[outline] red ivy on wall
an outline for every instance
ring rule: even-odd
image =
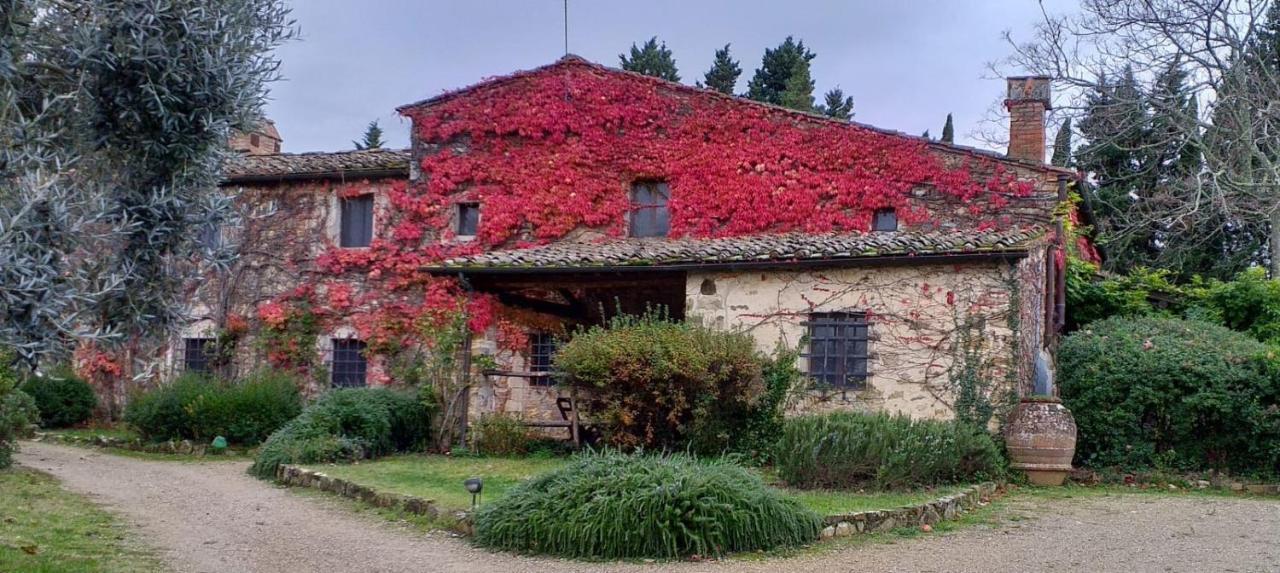
[[[326,296],[308,299],[320,315],[351,317],[361,335],[376,345],[405,339],[418,321],[438,320],[442,313],[468,311],[476,332],[498,323],[504,339],[519,343],[493,299],[469,297],[452,281],[432,277],[422,269],[446,259],[487,249],[520,247],[553,241],[584,227],[612,236],[624,235],[631,182],[658,178],[670,184],[671,233],[676,236],[719,237],[771,232],[867,231],[874,209],[893,207],[904,226],[924,225],[953,213],[933,213],[912,195],[919,189],[942,197],[987,228],[1006,223],[1001,214],[1011,198],[1031,195],[1038,182],[1022,180],[995,160],[961,153],[945,156],[930,150],[927,141],[809,116],[596,66],[576,59],[556,64],[402,111],[413,120],[422,177],[417,182],[391,185],[385,210],[378,215],[380,233],[367,250],[330,248],[317,261],[320,270],[334,279],[319,286]],[[479,202],[482,216],[475,241],[455,242],[450,230],[456,203]],[[366,184],[338,190],[343,198],[365,192]],[[261,318],[270,323],[280,314],[267,306]],[[344,283],[358,275],[359,293]]]

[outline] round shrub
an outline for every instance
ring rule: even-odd
[[[1079,430],[1076,458],[1078,464],[1100,467],[1113,466],[1183,470],[1214,469],[1268,473],[1280,472],[1280,403],[1280,366],[1275,349],[1227,328],[1203,322],[1161,318],[1113,318],[1095,322],[1065,338],[1059,351],[1058,370],[1061,398],[1074,414]]]
[[[289,374],[271,370],[262,370],[251,374],[241,381],[228,383],[197,374],[185,374],[167,385],[133,396],[125,410],[124,419],[145,438],[152,440],[185,439],[205,441],[221,436],[236,444],[251,446],[260,443],[273,432],[301,412],[302,402],[296,378]]]
[[[39,411],[41,426],[47,428],[62,428],[82,423],[88,420],[97,406],[97,398],[93,389],[87,382],[75,375],[70,368],[60,367],[43,376],[34,376],[29,378],[22,384],[21,389],[33,398]]]
[[[700,460],[688,455],[628,455],[610,452],[579,454],[565,466],[517,486],[496,502],[483,506],[475,515],[475,541],[495,549],[579,558],[621,559],[630,558],[673,558],[691,555],[708,556],[800,545],[816,540],[823,523],[818,515],[777,490],[766,486],[758,476],[733,462]]]
[[[260,478],[272,478],[280,464],[339,462],[376,457],[396,451],[405,451],[420,447],[429,437],[429,412],[414,393],[382,388],[351,388],[331,390],[270,436],[260,449],[250,472]]]
[[[532,441],[525,426],[518,420],[513,417],[501,414],[485,415],[469,429],[469,436],[475,451],[484,455],[507,456],[523,455],[528,453]]]
[[[577,334],[557,351],[554,364],[566,383],[589,388],[591,400],[584,402],[584,408],[610,445],[622,448],[679,449],[691,446],[695,451],[711,453],[735,449],[735,440],[747,436],[745,429],[766,391],[761,370],[765,361],[755,348],[754,340],[746,334],[717,331],[686,323],[671,322],[654,315],[639,317],[621,316],[606,326],[597,326]]]
[[[899,489],[985,479],[999,476],[1003,470],[1003,460],[992,438],[982,429],[956,421],[918,420],[902,415],[836,412],[828,414],[803,416],[787,420],[774,455],[780,477],[789,485],[801,488],[860,488]]]

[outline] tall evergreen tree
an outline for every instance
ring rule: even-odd
[[[730,57],[730,44],[726,44],[723,48],[716,50],[713,64],[711,68],[705,75],[705,87],[726,94],[733,95],[735,90],[738,79],[742,72],[738,62]]]
[[[1051,159],[1051,164],[1060,167],[1068,167],[1072,165],[1072,125],[1071,118],[1067,117],[1063,122],[1058,131],[1054,139],[1053,148],[1053,153]]]
[[[356,150],[361,150],[380,149],[384,146],[383,131],[380,127],[376,119],[368,124],[361,141],[353,141]]]
[[[782,44],[775,48],[765,50],[761,65],[755,72],[748,85],[747,97],[754,100],[782,106],[782,97],[788,86],[788,81],[796,70],[798,62],[803,61],[807,64],[817,56],[804,46],[803,41],[796,41],[789,35]]]
[[[927,129],[919,136],[925,139],[932,139],[930,133],[931,132]]]
[[[842,90],[838,87],[826,92],[824,99],[824,103],[819,107],[819,111],[828,116],[836,119],[849,120],[853,117],[853,101],[851,97],[845,96]]]
[[[952,114],[948,113],[942,130],[941,141],[944,143],[954,143],[954,130]]]
[[[633,43],[630,49],[630,55],[624,54],[619,54],[621,68],[625,70],[639,73],[675,82],[680,81],[673,55],[663,41],[660,45],[655,35],[642,46],[638,47]]]
[[[808,61],[802,59],[797,62],[795,67],[787,81],[785,89],[781,96],[780,104],[785,107],[806,112],[815,112],[813,91],[815,86],[810,74]]]

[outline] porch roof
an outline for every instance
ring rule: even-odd
[[[675,238],[613,239],[595,242],[560,242],[532,248],[501,250],[447,260],[431,269],[442,272],[539,270],[546,271],[608,269],[613,270],[667,269],[685,267],[811,264],[844,261],[900,260],[905,263],[968,256],[1022,256],[1046,234],[1043,227],[991,230],[974,229],[922,232],[910,231],[818,234],[800,233],[760,235],[710,239]]]

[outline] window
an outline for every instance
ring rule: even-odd
[[[255,133],[250,135],[250,145],[256,147],[260,144],[260,136]]]
[[[559,343],[552,334],[544,332],[534,332],[530,336],[529,371],[536,374],[545,374],[531,379],[531,385],[546,386],[554,385],[555,381],[551,374],[553,370],[553,359]]]
[[[367,362],[364,352],[366,347],[364,342],[352,339],[333,339],[332,374],[332,387],[362,387],[366,385]]]
[[[480,205],[477,203],[460,203],[457,207],[458,211],[457,228],[457,235],[462,236],[473,236],[477,234],[480,216]]]
[[[185,372],[210,373],[210,362],[208,353],[213,342],[212,338],[184,338],[184,345],[183,366]]]
[[[808,374],[816,381],[836,388],[859,389],[864,388],[867,375],[868,349],[868,324],[864,313],[839,312],[835,313],[811,313],[808,324],[809,351],[805,355],[808,359]]]
[[[198,241],[200,248],[206,251],[217,251],[222,245],[222,239],[221,226],[216,223],[211,223],[201,227],[199,232]]]
[[[895,208],[883,208],[874,210],[872,226],[872,231],[896,231],[898,227]]]
[[[630,237],[664,237],[668,235],[670,226],[670,220],[668,207],[669,191],[667,183],[663,182],[644,182],[634,184],[632,190],[632,200],[630,214]]]
[[[340,238],[340,246],[349,248],[368,247],[372,237],[373,215],[373,195],[363,195],[354,197],[340,198],[341,219]]]

